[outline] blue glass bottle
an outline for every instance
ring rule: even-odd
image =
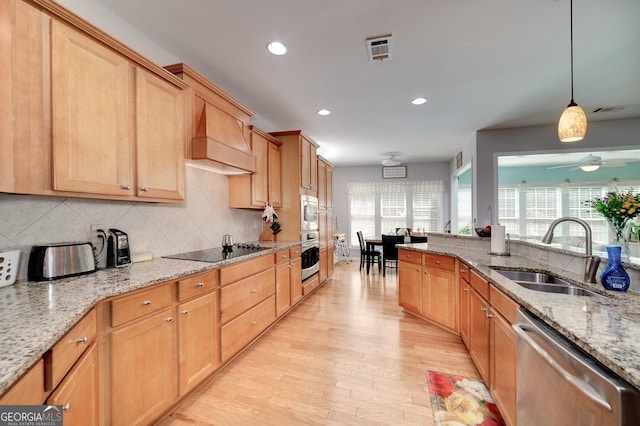
[[[623,291],[627,291],[630,285],[630,277],[624,269],[621,263],[621,247],[613,245],[605,247],[607,250],[608,260],[607,264],[600,277],[600,280],[605,289],[610,290]]]

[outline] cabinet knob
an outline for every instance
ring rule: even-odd
[[[486,318],[490,318],[494,317],[494,316],[488,313],[486,314]]]
[[[77,339],[76,338],[76,343],[80,344],[81,343],[86,343],[88,340],[88,336],[83,336],[85,337],[81,337]]]
[[[198,282],[197,285],[197,287],[201,288],[204,287],[204,283],[202,282]]]
[[[469,289],[468,287],[464,287],[463,290],[463,291],[467,291],[468,293]]]
[[[131,186],[127,184],[123,184],[125,185],[122,185],[122,189],[127,190],[127,191],[131,189]]]
[[[151,301],[149,300],[145,300],[141,303],[145,306],[151,305]]]
[[[70,402],[67,402],[66,404],[62,406],[62,410],[68,412],[70,409]]]
[[[181,314],[185,315],[188,314],[188,310],[183,310],[182,309]]]
[[[440,261],[438,260],[435,261],[436,264],[440,264]]]
[[[144,192],[147,192],[148,191],[148,187],[144,186],[140,187],[140,190]]]
[[[251,292],[252,294],[256,294],[257,293],[256,289],[252,289]]]
[[[252,321],[251,324],[253,326],[257,325],[257,322],[256,321]]]
[[[173,317],[169,317],[165,318],[165,321],[169,323],[173,322]]]
[[[485,307],[480,307],[480,311],[485,312],[487,312],[487,308]]]
[[[459,272],[461,273],[465,273],[468,272],[464,269],[460,269]]]

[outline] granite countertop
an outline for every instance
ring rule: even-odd
[[[636,293],[607,291],[598,283],[585,283],[582,276],[562,270],[557,269],[521,256],[493,256],[488,254],[486,250],[476,250],[442,244],[424,243],[399,245],[406,249],[456,256],[470,265],[482,276],[527,309],[621,377],[640,390],[640,295]],[[605,297],[590,297],[548,293],[525,289],[492,269],[514,269],[534,271],[547,271],[569,280],[576,285],[599,293]]]
[[[214,263],[158,258],[146,262],[136,263],[124,268],[100,270],[95,273],[47,282],[20,282],[0,289],[0,395],[68,331],[94,306],[101,300],[135,290],[178,279],[190,275],[268,254],[299,245],[299,242],[283,242],[271,243],[260,243],[267,249],[255,253]]]

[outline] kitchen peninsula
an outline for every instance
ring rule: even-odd
[[[429,234],[429,243],[398,246],[406,250],[447,255],[459,258],[485,279],[520,305],[538,316],[593,357],[640,390],[640,295],[632,291],[624,293],[605,290],[599,283],[584,283],[582,271],[584,256],[555,248],[539,248],[534,244],[511,242],[511,256],[493,256],[488,254],[489,239],[441,234]],[[525,289],[495,270],[499,269],[517,269],[525,271],[546,271],[566,278],[577,285],[598,292],[606,297],[582,297],[541,292]],[[640,265],[626,264],[634,275],[640,274]]]

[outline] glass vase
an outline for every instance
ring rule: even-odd
[[[605,289],[619,291],[627,291],[630,285],[630,277],[621,264],[621,247],[619,246],[607,245],[607,255],[608,257],[607,264],[600,277],[600,280]]]
[[[629,259],[630,255],[630,248],[629,244],[630,240],[630,232],[633,225],[632,221],[628,220],[622,223],[618,223],[608,220],[606,220],[609,228],[610,238],[608,245],[621,247],[621,258],[627,260]]]

